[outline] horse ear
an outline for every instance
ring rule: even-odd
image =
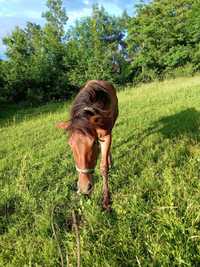
[[[70,123],[68,122],[60,122],[56,124],[56,127],[59,128],[66,130],[69,128]]]

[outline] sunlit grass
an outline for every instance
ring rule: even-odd
[[[40,108],[13,109],[4,110],[0,119],[0,175],[1,179],[0,206],[0,266],[61,266],[58,241],[61,249],[65,266],[68,258],[69,266],[76,266],[76,244],[75,235],[72,225],[71,213],[73,208],[77,209],[80,216],[81,266],[101,266],[200,266],[200,157],[200,76],[190,78],[184,78],[142,85],[136,88],[128,88],[118,94],[119,100],[120,114],[113,133],[113,153],[114,165],[110,173],[110,186],[112,194],[113,210],[110,215],[101,211],[102,181],[97,167],[95,178],[95,189],[90,199],[77,198],[75,194],[76,180],[76,173],[71,153],[64,134],[55,128],[55,123],[66,119],[70,104],[61,103],[46,105]],[[52,219],[55,226],[58,242],[55,240],[52,229]]]

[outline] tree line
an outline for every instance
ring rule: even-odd
[[[118,85],[123,85],[130,83],[145,82],[178,75],[191,75],[200,70],[200,2],[196,0],[154,0],[147,4],[142,3],[136,6],[134,16],[129,16],[125,10],[121,16],[113,16],[107,13],[103,6],[94,5],[90,16],[77,20],[74,25],[66,28],[68,21],[67,13],[61,0],[47,0],[47,11],[41,15],[46,19],[43,27],[28,21],[25,28],[16,27],[11,34],[5,37],[3,41],[6,46],[6,60],[0,60],[0,101],[17,102],[25,101],[31,103],[43,102],[51,100],[68,98],[78,90],[88,79],[103,79],[108,80]]]

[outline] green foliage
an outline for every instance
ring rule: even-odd
[[[46,19],[46,23],[42,29],[39,25],[28,23],[25,29],[16,28],[11,35],[4,38],[4,43],[7,47],[7,51],[8,61],[5,62],[6,68],[4,72],[6,77],[4,87],[7,94],[7,99],[17,102],[22,101],[27,101],[33,103],[66,97],[71,95],[77,86],[83,85],[87,80],[94,79],[103,79],[113,81],[121,84],[125,82],[127,65],[124,54],[125,48],[119,49],[119,42],[122,42],[123,32],[125,31],[127,14],[125,12],[121,18],[111,16],[106,12],[104,8],[94,4],[92,15],[80,21],[65,34],[65,27],[68,19],[61,0],[47,0],[47,11],[41,15]],[[115,40],[105,40],[111,37]]]
[[[112,194],[112,213],[108,214],[101,211],[102,185],[102,178],[99,172],[99,164],[96,169],[94,190],[90,198],[75,198],[75,191],[77,175],[70,149],[67,144],[66,135],[54,127],[55,123],[66,119],[66,110],[69,111],[70,103],[65,104],[61,103],[44,105],[39,108],[20,108],[16,106],[7,109],[1,106],[0,115],[1,134],[0,145],[0,196],[0,266],[10,267],[23,266],[43,266],[54,267],[61,266],[60,259],[59,244],[64,261],[64,266],[77,266],[75,231],[72,227],[72,208],[76,209],[79,215],[79,224],[81,251],[81,266],[85,267],[116,266],[188,266],[192,267],[200,265],[200,211],[199,207],[200,199],[199,191],[200,133],[200,76],[190,78],[183,78],[162,82],[157,82],[135,88],[130,87],[118,94],[120,114],[113,132],[112,152],[114,164],[110,172],[109,182]],[[56,240],[52,229],[52,222],[58,239]]]
[[[65,33],[64,29],[64,25],[67,23],[68,17],[67,17],[65,8],[62,8],[62,0],[47,0],[47,4],[48,11],[47,11],[41,15],[45,18],[46,18],[47,23],[46,26],[48,28],[47,32],[51,31],[52,35],[53,34],[61,41]]]
[[[175,77],[183,75],[192,75],[200,70],[200,3],[195,0],[158,0],[143,2],[137,6],[135,14],[131,17],[125,12],[119,17],[109,15],[102,6],[94,5],[90,16],[77,20],[75,24],[66,30],[66,26],[68,19],[66,11],[62,4],[62,0],[47,0],[47,10],[42,15],[46,22],[44,27],[28,22],[24,29],[16,28],[11,35],[4,38],[4,43],[7,47],[7,60],[0,64],[0,83],[1,87],[0,98],[8,101],[19,102],[26,101],[30,103],[48,101],[54,99],[69,98],[81,86],[88,80],[97,79],[104,79],[120,86],[130,82],[146,82],[167,77]]]
[[[194,71],[198,69],[197,62],[199,62],[198,56],[199,32],[200,23],[199,16],[200,4],[193,0],[180,0],[176,1],[166,0],[162,1],[156,0],[147,5],[138,6],[137,15],[130,20],[128,32],[128,45],[129,53],[132,59],[132,74],[137,76],[135,78],[144,81],[153,80],[154,76],[161,77],[163,73],[167,73],[184,66],[189,63],[194,62],[193,67]]]
[[[4,92],[4,78],[3,74],[4,62],[0,60],[0,102],[5,99]]]
[[[62,41],[64,34],[64,28],[67,18],[64,11],[61,6],[61,1],[54,1],[49,0],[47,3],[49,10],[43,15],[48,19],[46,24],[43,29],[38,25],[32,23],[28,23],[25,29],[16,28],[11,35],[5,38],[3,43],[7,45],[7,55],[9,59],[6,63],[7,67],[5,72],[6,78],[5,88],[9,99],[17,102],[18,101],[26,100],[30,102],[46,101],[51,99],[63,97],[67,95],[67,90],[69,87],[67,80],[66,68],[64,59],[65,51],[65,46]]]
[[[69,74],[70,81],[80,86],[88,80],[97,79],[101,79],[113,81],[119,83],[125,82],[126,77],[126,73],[121,70],[127,67],[123,52],[123,49],[119,50],[119,44],[121,40],[120,35],[124,33],[125,30],[124,15],[120,18],[109,15],[102,6],[101,9],[98,5],[94,5],[91,16],[76,22],[76,25],[69,30],[68,35],[67,50],[69,53],[68,58],[71,68]],[[109,41],[110,37],[114,39]]]

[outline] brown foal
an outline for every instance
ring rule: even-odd
[[[69,133],[69,143],[71,147],[76,165],[76,169],[79,174],[78,187],[78,192],[85,194],[90,194],[93,187],[92,174],[96,165],[97,159],[99,152],[99,143],[101,150],[100,171],[103,178],[103,209],[110,210],[110,197],[108,183],[108,171],[111,164],[111,156],[110,151],[112,139],[111,134],[115,122],[118,115],[118,102],[115,88],[108,82],[101,80],[92,80],[87,82],[85,86],[79,92],[75,99],[71,109],[70,120],[67,122],[62,122],[57,125],[60,128],[66,129]]]

